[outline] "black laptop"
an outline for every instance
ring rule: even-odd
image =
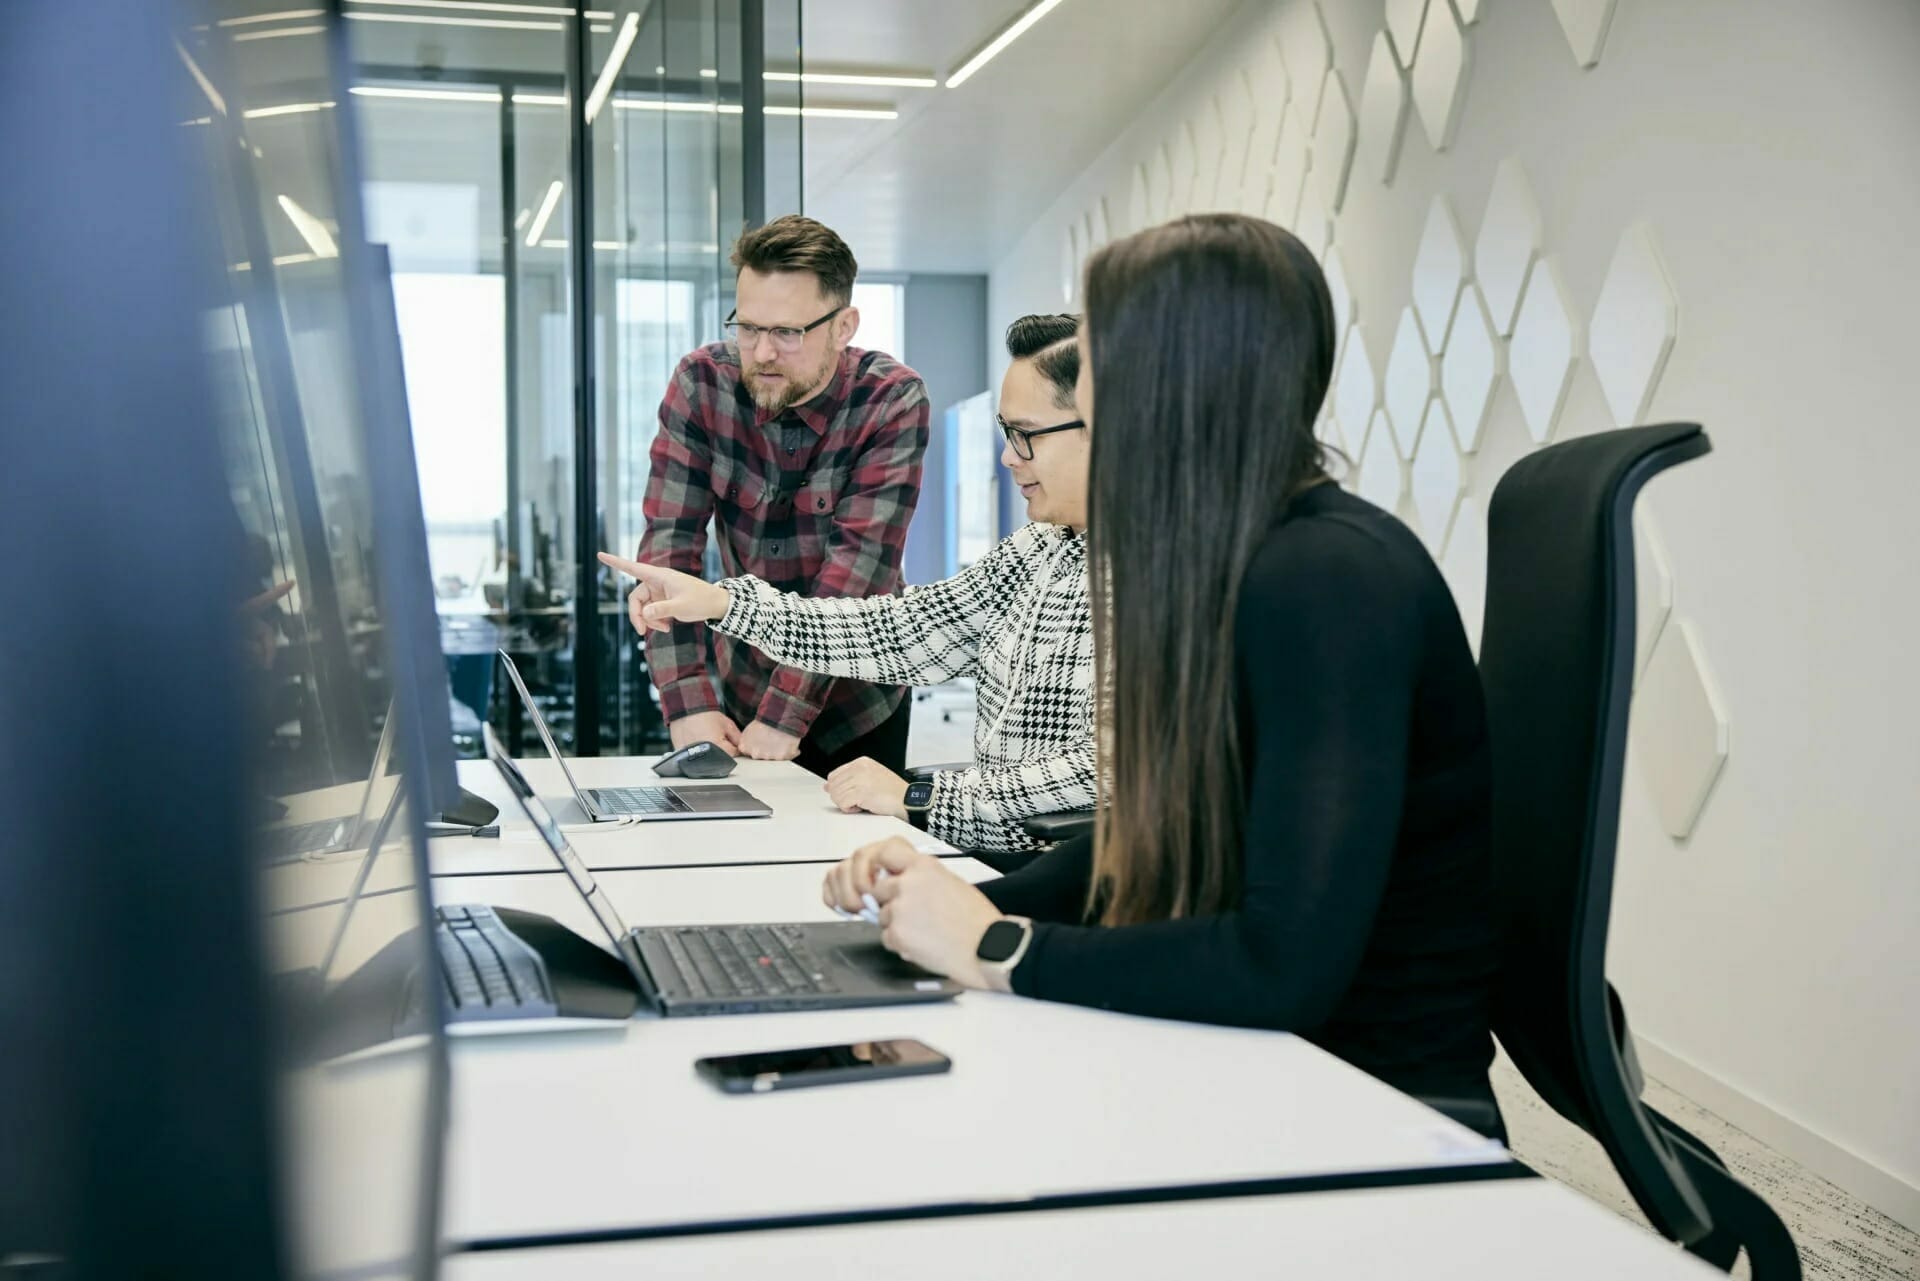
[[[487,754],[631,973],[644,998],[663,1015],[676,1016],[825,1009],[951,1000],[960,986],[902,960],[882,946],[878,927],[856,921],[628,928],[545,806],[488,726],[483,731]]]

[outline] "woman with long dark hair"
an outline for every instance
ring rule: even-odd
[[[1092,435],[1088,552],[1100,702],[1097,735],[1104,801],[1094,837],[1055,848],[1018,873],[975,889],[901,840],[863,848],[827,876],[826,900],[852,910],[872,895],[890,949],[969,985],[1148,1015],[1296,1031],[1406,1091],[1490,1106],[1488,1004],[1494,953],[1488,861],[1490,782],[1484,706],[1476,669],[1453,601],[1429,554],[1399,520],[1334,485],[1312,426],[1326,392],[1336,340],[1326,283],[1311,255],[1291,234],[1259,219],[1220,214],[1187,217],[1109,245],[1089,262],[1078,409]]]

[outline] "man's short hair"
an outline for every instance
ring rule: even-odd
[[[801,215],[784,215],[741,235],[733,247],[729,260],[737,272],[748,267],[760,273],[808,272],[816,276],[821,294],[837,306],[849,306],[858,268],[850,248],[832,229],[817,221]]]
[[[1074,314],[1033,314],[1016,319],[1007,329],[1005,341],[1008,354],[1015,359],[1032,359],[1036,371],[1052,385],[1055,405],[1064,409],[1072,408],[1080,361],[1077,337],[1080,319]]]

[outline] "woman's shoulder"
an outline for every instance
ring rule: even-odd
[[[1271,528],[1249,563],[1241,598],[1252,606],[1323,603],[1339,606],[1343,612],[1400,611],[1420,604],[1430,593],[1446,591],[1436,565],[1411,530],[1390,513],[1329,483],[1298,494]]]

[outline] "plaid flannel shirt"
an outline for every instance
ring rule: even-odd
[[[716,626],[721,633],[741,637],[779,658],[822,672],[923,685],[969,675],[978,682],[974,764],[964,769],[937,772],[928,817],[928,832],[964,849],[1031,850],[1039,844],[1025,834],[1023,820],[1036,814],[1091,808],[1096,804],[1096,759],[1093,724],[1093,657],[1085,535],[1037,522],[1019,530],[953,579],[908,589],[903,596],[859,601],[806,600],[749,577],[727,580],[731,606]]]
[[[720,560],[727,576],[751,574],[781,589],[821,598],[890,595],[899,589],[904,540],[919,493],[923,458],[929,437],[929,410],[924,384],[916,373],[883,354],[849,347],[824,391],[770,419],[758,413],[730,346],[713,343],[683,358],[661,405],[643,511],[647,523],[637,559],[700,575],[710,517],[718,534]],[[706,626],[687,623],[645,638],[648,663],[668,720],[719,709],[739,724],[757,720],[830,752],[876,728],[894,712],[905,692],[901,687],[825,677],[777,664],[734,638],[712,636],[721,694],[708,674]]]

